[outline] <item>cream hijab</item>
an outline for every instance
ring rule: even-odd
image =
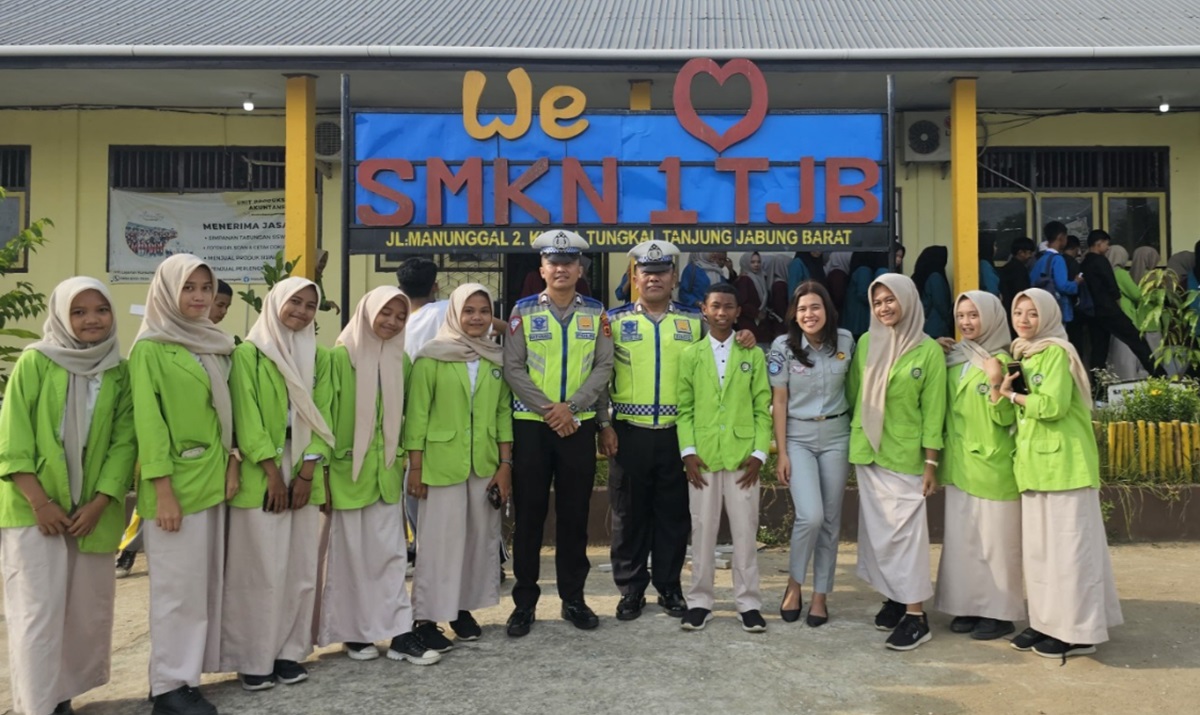
[[[318,305],[321,299],[320,291],[314,282],[301,277],[290,277],[275,284],[267,295],[262,312],[245,338],[275,364],[286,382],[289,405],[293,413],[290,453],[292,465],[300,464],[314,432],[331,445],[336,440],[312,399],[317,345],[314,323],[299,331],[293,331],[282,323],[281,312],[291,298],[305,288],[312,287],[316,292]]]
[[[410,313],[411,304],[407,296],[398,288],[391,286],[381,286],[370,291],[360,299],[350,320],[336,340],[336,345],[346,346],[350,361],[356,372],[355,403],[356,407],[352,459],[352,480],[356,482],[376,428],[376,399],[382,397],[383,422],[382,427],[386,467],[392,467],[396,458],[403,418],[404,396],[404,330],[387,342],[380,339],[373,329],[373,322],[381,310],[393,299],[401,298]]]
[[[1088,374],[1074,346],[1068,341],[1067,334],[1063,325],[1061,311],[1055,298],[1049,293],[1041,289],[1032,288],[1019,293],[1014,297],[1013,304],[1014,309],[1022,298],[1029,298],[1033,303],[1038,313],[1039,321],[1038,331],[1032,339],[1017,338],[1012,344],[1012,352],[1015,359],[1020,360],[1039,353],[1051,346],[1059,346],[1067,352],[1070,364],[1070,371],[1084,405],[1090,409],[1092,405],[1091,389]]]
[[[886,273],[877,278],[870,284],[868,295],[872,300],[877,285],[884,285],[896,296],[900,314],[899,321],[892,327],[884,326],[871,310],[868,354],[862,382],[861,423],[866,437],[874,450],[878,452],[881,443],[889,373],[896,361],[927,338],[923,330],[925,315],[917,289],[909,277],[896,273]]]
[[[1160,260],[1160,254],[1156,249],[1150,246],[1143,246],[1134,250],[1130,269],[1130,273],[1135,282],[1140,284],[1143,277],[1151,270],[1156,268]]]
[[[977,340],[963,339],[955,344],[947,357],[947,366],[960,365],[969,361],[974,367],[984,370],[986,362],[997,354],[1008,349],[1011,337],[1003,306],[999,298],[985,291],[968,291],[959,295],[955,303],[955,309],[964,300],[969,300],[975,305],[980,317],[981,332]]]
[[[228,384],[229,364],[228,358],[234,347],[234,339],[215,325],[206,315],[194,320],[186,317],[179,306],[183,287],[193,272],[200,268],[206,269],[212,278],[214,295],[218,281],[211,267],[198,257],[190,254],[176,254],[163,261],[156,271],[149,288],[145,313],[141,327],[134,341],[148,340],[181,346],[196,356],[209,377],[213,406],[219,417],[222,444],[226,450],[231,452],[233,448],[233,425],[230,393]]]
[[[67,392],[64,409],[63,440],[72,505],[78,504],[82,496],[83,474],[83,456],[91,426],[87,406],[90,379],[99,378],[106,371],[119,365],[121,359],[115,319],[108,335],[98,343],[84,343],[79,340],[71,327],[70,315],[73,300],[85,291],[96,290],[112,306],[112,297],[104,284],[93,278],[80,276],[68,279],[57,285],[49,297],[47,318],[43,326],[43,339],[28,345],[25,349],[38,351],[68,372]]]
[[[760,262],[760,267],[757,272],[752,269],[751,264],[755,252],[742,254],[739,260],[740,271],[739,275],[748,278],[754,286],[759,300],[760,307],[766,307],[768,297],[767,272],[767,258],[759,252]]]
[[[1106,257],[1113,268],[1126,268],[1131,260],[1128,252],[1123,246],[1112,244],[1106,255]]]
[[[478,293],[483,293],[491,305],[492,297],[487,287],[478,283],[468,283],[459,286],[451,293],[444,321],[434,338],[427,343],[418,353],[418,357],[426,357],[445,362],[469,362],[483,358],[501,366],[503,362],[503,353],[500,345],[484,336],[473,338],[468,336],[461,326],[461,313],[468,298]]]

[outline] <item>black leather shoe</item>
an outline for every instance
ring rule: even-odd
[[[202,696],[198,689],[186,685],[174,690],[154,697],[154,705],[151,715],[217,715],[217,709]]]
[[[75,711],[73,709],[69,700],[57,703],[52,715],[75,715]]]
[[[782,604],[787,601],[788,592],[786,588],[780,607],[780,614],[781,620],[788,623],[795,622],[799,620],[803,605],[802,598],[797,608],[793,609],[785,609]]]
[[[994,640],[1010,634],[1015,631],[1015,627],[1012,621],[985,618],[981,618],[979,622],[971,632],[971,638],[977,640]]]
[[[522,637],[528,634],[532,624],[535,620],[534,610],[531,608],[516,608],[508,618],[506,630],[509,637]]]
[[[968,616],[958,616],[952,619],[950,627],[951,631],[955,633],[964,634],[971,633],[981,621],[980,617]]]
[[[571,601],[564,601],[562,605],[561,614],[563,619],[570,622],[577,628],[587,630],[594,629],[598,626],[599,622],[598,618],[592,609],[582,599]]]
[[[639,617],[646,604],[646,599],[642,593],[627,593],[621,597],[616,609],[616,619],[623,621],[630,621]]]
[[[658,605],[664,608],[669,615],[681,618],[689,611],[681,590],[675,589],[660,594],[657,599]]]
[[[828,608],[826,615],[816,615],[811,612],[811,608],[806,618],[806,622],[807,626],[815,628],[825,624],[829,621]]]

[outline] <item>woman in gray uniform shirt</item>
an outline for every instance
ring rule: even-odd
[[[829,620],[825,597],[832,589],[836,562],[842,502],[849,469],[850,408],[845,395],[844,381],[850,367],[854,344],[850,331],[838,329],[838,314],[827,291],[821,284],[808,280],[798,286],[786,315],[787,333],[774,340],[768,356],[768,372],[773,391],[774,432],[777,445],[787,445],[778,451],[777,473],[780,483],[790,488],[795,514],[790,545],[789,579],[779,613],[785,622],[798,621],[802,607],[802,589],[811,560],[813,564],[813,597],[806,623],[815,628]]]

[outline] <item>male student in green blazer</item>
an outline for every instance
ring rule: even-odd
[[[689,501],[692,523],[692,583],[686,597],[689,609],[680,622],[684,630],[701,630],[712,617],[714,553],[722,508],[726,510],[733,540],[733,578],[735,605],[744,631],[759,632],[767,630],[761,611],[756,541],[759,506],[758,477],[769,450],[772,431],[771,393],[762,350],[742,347],[734,340],[733,327],[739,313],[735,288],[724,283],[710,286],[701,307],[709,326],[709,337],[683,350],[679,369],[677,430],[689,486]]]

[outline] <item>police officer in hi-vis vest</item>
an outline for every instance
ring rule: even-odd
[[[575,232],[556,229],[540,234],[531,245],[541,253],[540,272],[548,287],[542,293],[518,301],[513,309],[504,350],[504,375],[513,392],[513,450],[514,464],[513,499],[516,515],[513,551],[515,583],[512,592],[515,608],[507,623],[507,634],[516,638],[529,633],[540,592],[538,581],[543,529],[548,510],[550,487],[554,486],[556,518],[556,571],[563,618],[581,629],[596,628],[599,619],[584,601],[584,586],[590,567],[586,552],[589,505],[595,474],[596,437],[595,404],[609,382],[613,361],[611,331],[601,302],[577,294],[574,287],[582,274],[581,253],[589,244]]]
[[[679,581],[690,534],[689,496],[675,430],[677,370],[681,350],[705,335],[700,310],[670,300],[677,276],[674,260],[679,250],[667,241],[652,240],[636,245],[629,253],[635,264],[633,280],[638,292],[637,301],[608,312],[613,333],[614,365],[609,395],[612,403],[612,426],[600,410],[601,452],[609,457],[609,491],[612,510],[612,536],[611,557],[614,580],[622,595],[615,614],[620,621],[638,618],[646,602],[644,591],[652,583],[659,594],[658,603],[672,615],[681,617],[687,608]],[[654,568],[647,568],[648,555]]]

